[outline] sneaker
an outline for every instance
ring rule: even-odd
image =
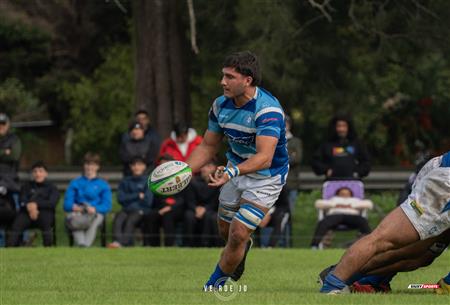
[[[343,289],[339,290],[340,289],[333,290],[327,293],[327,295],[334,295],[343,294],[347,294],[351,293],[351,292],[348,286],[345,286]]]
[[[245,263],[247,255],[253,244],[253,241],[251,237],[247,243],[243,259],[242,260],[236,268],[232,274],[230,274],[230,278],[235,281],[237,281],[240,279],[244,272],[245,268]]]
[[[325,278],[328,274],[329,273],[336,267],[336,265],[332,265],[328,267],[321,271],[318,277],[317,283],[320,283],[318,284],[323,285]]]
[[[108,244],[107,247],[108,248],[113,249],[117,248],[121,248],[122,247],[120,243],[115,241],[113,242]]]
[[[437,294],[442,295],[446,295],[450,294],[450,284],[447,284],[442,277],[438,282],[437,284],[441,287],[439,288],[434,289],[434,292]]]

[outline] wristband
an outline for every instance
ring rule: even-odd
[[[233,167],[225,167],[224,172],[228,175],[230,179],[235,177],[239,176],[240,172],[239,168],[237,166],[233,165],[231,166]]]

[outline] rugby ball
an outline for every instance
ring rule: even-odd
[[[182,191],[189,183],[192,177],[192,171],[190,167],[185,163],[181,161],[169,161],[162,164],[155,168],[151,174],[148,179],[148,187],[154,194],[162,196],[167,196],[174,195]]]

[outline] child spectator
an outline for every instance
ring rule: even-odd
[[[160,246],[160,227],[162,227],[164,231],[164,246],[175,246],[175,228],[177,223],[182,221],[185,207],[184,191],[173,196],[166,197],[158,196],[154,196],[152,207],[148,215],[145,215],[143,220],[144,226],[144,246]],[[164,155],[159,158],[159,165],[169,161],[174,159],[169,155]]]
[[[64,209],[68,214],[68,225],[72,217],[80,219],[85,216],[91,218],[85,226],[86,222],[81,226],[70,229],[70,224],[68,227],[72,232],[75,244],[81,247],[90,247],[95,240],[97,229],[103,222],[105,215],[111,210],[112,204],[112,196],[111,189],[107,182],[97,176],[100,168],[100,158],[98,154],[87,152],[84,158],[83,171],[83,175],[71,181],[65,194],[64,205]]]
[[[59,197],[59,193],[55,185],[47,181],[48,172],[46,165],[42,162],[35,162],[31,169],[32,181],[25,183],[22,187],[20,193],[20,202],[21,208],[12,225],[7,244],[10,247],[19,246],[19,240],[24,231],[31,227],[38,227],[42,232],[43,240],[43,244],[46,248],[53,245],[53,230],[55,215],[55,210]]]
[[[186,191],[186,204],[187,206],[185,214],[185,230],[184,232],[186,236],[184,245],[189,247],[198,246],[204,246],[208,247],[219,246],[221,243],[218,233],[217,224],[217,214],[220,190],[219,188],[212,188],[208,186],[209,179],[209,175],[214,173],[217,167],[215,163],[211,162],[200,168],[200,175],[193,177],[189,187]]]
[[[369,200],[364,200],[353,197],[353,193],[350,189],[343,187],[336,191],[336,196],[333,197],[327,200],[320,200],[316,201],[316,208],[321,209],[327,209],[326,215],[317,225],[311,245],[312,249],[317,249],[322,239],[328,231],[336,228],[340,225],[345,225],[353,229],[358,229],[361,234],[369,234],[371,231],[367,219],[361,215],[361,211],[365,209],[373,209],[373,202]]]
[[[174,129],[171,133],[170,137],[164,140],[161,146],[159,156],[169,155],[175,160],[181,161],[185,162],[192,152],[202,141],[202,137],[197,135],[195,130],[182,123],[178,123],[174,125]]]
[[[107,246],[110,248],[118,248],[124,246],[133,246],[133,234],[135,229],[142,220],[144,215],[149,213],[153,199],[153,195],[149,190],[147,185],[146,164],[144,160],[139,157],[134,157],[130,164],[132,176],[126,177],[122,180],[118,188],[118,201],[122,208],[120,212],[116,214],[113,224],[113,233],[114,241]]]

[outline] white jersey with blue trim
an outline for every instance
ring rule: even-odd
[[[257,86],[254,97],[242,107],[237,107],[232,99],[225,96],[218,97],[214,102],[210,110],[209,115],[208,130],[217,133],[223,133],[228,139],[229,149],[226,155],[228,159],[233,165],[237,165],[256,154],[256,136],[271,136],[277,138],[278,141],[270,168],[264,169],[248,175],[257,178],[272,177],[281,174],[283,183],[288,172],[289,166],[289,161],[287,147],[287,142],[285,132],[285,117],[284,112],[278,100],[267,91]]]

